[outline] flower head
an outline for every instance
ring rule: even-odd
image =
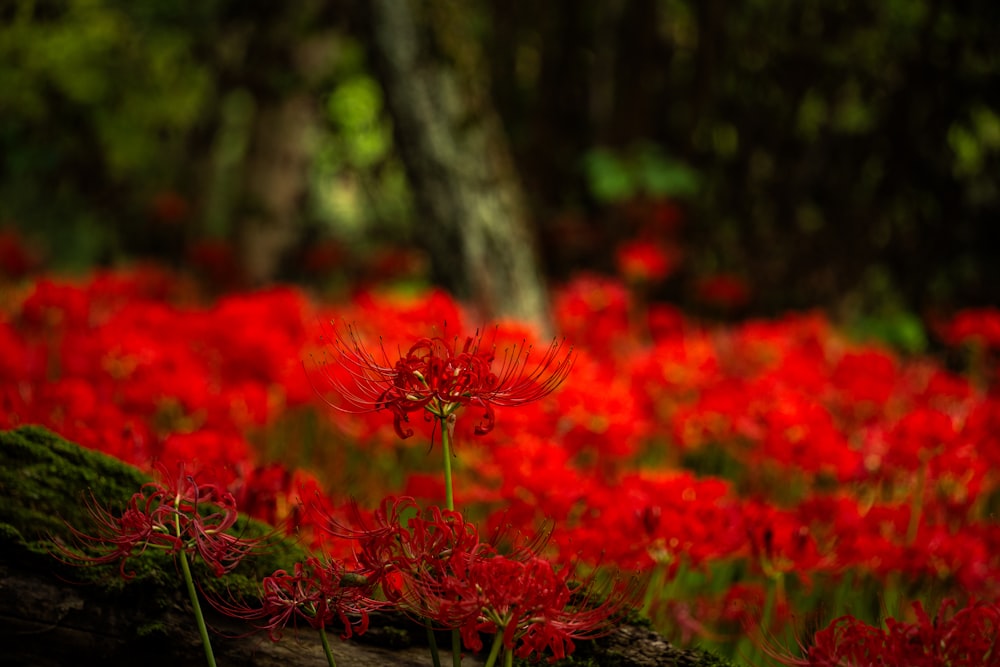
[[[128,559],[151,548],[163,550],[175,555],[184,551],[198,554],[216,576],[221,576],[235,568],[241,560],[258,546],[261,540],[242,537],[225,532],[233,527],[238,517],[235,501],[232,495],[213,484],[199,484],[181,469],[176,477],[160,482],[149,482],[132,496],[120,514],[115,514],[91,497],[87,507],[94,529],[93,534],[69,525],[72,536],[82,550],[59,545],[57,555],[68,562],[95,565],[119,562],[123,578],[131,578],[135,574],[126,570]]]
[[[340,624],[342,639],[348,639],[354,634],[362,634],[367,630],[370,612],[385,605],[371,597],[376,584],[373,579],[348,570],[341,562],[310,557],[304,562],[296,563],[291,571],[279,570],[264,578],[261,585],[259,604],[251,604],[241,599],[220,600],[210,598],[212,605],[219,611],[229,616],[250,621],[258,630],[266,630],[273,641],[278,641],[286,627],[295,627],[302,622],[317,630],[325,630]]]
[[[426,579],[434,579],[447,572],[453,560],[472,550],[480,543],[478,529],[459,512],[432,506],[420,512],[414,498],[406,496],[398,497],[391,496],[384,499],[380,507],[369,520],[362,519],[356,509],[355,527],[344,526],[332,517],[327,517],[325,529],[335,536],[356,541],[358,546],[356,557],[364,574],[381,581],[384,595],[394,602],[399,602],[405,597],[401,582],[411,575]]]
[[[449,420],[460,408],[469,407],[481,410],[481,420],[474,430],[477,435],[489,433],[495,425],[494,406],[511,407],[538,400],[555,390],[567,376],[573,365],[572,350],[564,350],[564,344],[554,340],[536,364],[531,364],[533,347],[525,342],[507,349],[498,361],[495,343],[486,344],[481,332],[463,338],[427,337],[417,341],[405,352],[392,357],[381,343],[377,355],[367,348],[354,328],[349,326],[346,333],[338,331],[333,341],[337,368],[324,367],[326,378],[344,402],[333,406],[346,411],[366,412],[385,409],[392,412],[396,434],[406,439],[414,433],[407,425],[410,413],[424,411],[430,419]]]
[[[497,636],[507,650],[522,658],[539,657],[549,651],[553,660],[563,659],[574,650],[574,640],[594,639],[610,631],[616,618],[635,597],[629,586],[620,586],[607,597],[600,598],[593,593],[589,584],[579,585],[571,580],[573,567],[560,568],[527,548],[517,549],[509,555],[500,554],[492,545],[482,543],[449,562],[449,568],[433,577],[415,576],[412,571],[404,574],[407,602],[422,615],[447,628],[459,628],[465,647],[477,651],[482,648],[481,633]]]

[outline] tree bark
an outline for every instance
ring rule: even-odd
[[[308,176],[318,119],[311,94],[299,93],[284,99],[270,100],[256,111],[251,138],[251,151],[246,162],[244,197],[247,204],[238,228],[241,263],[248,283],[252,285],[266,284],[277,277],[283,258],[297,243],[301,234],[304,206],[308,198]]]
[[[427,220],[419,235],[431,258],[435,280],[480,310],[483,318],[514,318],[535,324],[543,335],[552,331],[547,296],[524,200],[501,123],[491,103],[483,54],[472,36],[467,5],[449,0],[376,0],[369,3],[369,22],[374,59],[394,122],[397,145],[406,167],[420,212]]]

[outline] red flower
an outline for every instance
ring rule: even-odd
[[[470,406],[482,410],[482,419],[475,429],[477,436],[492,431],[495,421],[494,406],[512,407],[538,400],[555,390],[567,376],[573,364],[572,349],[564,353],[562,343],[554,341],[534,367],[528,364],[534,348],[525,342],[504,351],[499,367],[495,369],[496,352],[494,344],[486,347],[481,333],[467,337],[459,348],[459,338],[432,337],[420,339],[394,362],[382,345],[377,356],[365,347],[355,329],[349,327],[347,339],[339,331],[333,343],[336,351],[338,368],[324,367],[326,378],[341,397],[346,407],[330,403],[339,409],[362,412],[386,409],[392,412],[396,434],[405,439],[414,433],[406,426],[411,412],[424,411],[432,417],[443,421],[452,417],[459,408]]]
[[[361,546],[358,557],[366,574],[380,578],[385,596],[405,611],[447,629],[460,629],[465,647],[476,652],[482,648],[480,633],[499,634],[506,649],[524,658],[551,650],[554,659],[561,659],[573,651],[573,640],[593,638],[611,629],[612,619],[634,600],[632,586],[618,586],[610,595],[598,601],[587,582],[581,585],[571,582],[573,567],[558,568],[536,554],[544,538],[515,546],[509,556],[501,555],[494,544],[500,537],[481,543],[475,525],[467,522],[460,513],[433,507],[401,524],[399,518],[416,506],[411,498],[387,498],[370,523],[359,530],[340,530],[340,534],[360,540]]]
[[[341,639],[348,639],[354,634],[363,634],[368,628],[370,611],[383,607],[385,603],[374,600],[372,596],[376,584],[374,580],[349,570],[340,562],[333,560],[324,561],[311,556],[303,563],[296,563],[292,571],[279,570],[262,580],[259,604],[251,604],[241,599],[220,600],[209,598],[214,608],[229,616],[249,621],[259,630],[266,630],[272,641],[280,640],[283,630],[289,626],[296,627],[300,620],[317,630],[326,630],[339,623],[342,628]]]
[[[362,518],[358,509],[354,508],[354,521],[356,527],[347,526],[328,515],[325,526],[328,532],[337,537],[356,540],[359,545],[357,556],[363,573],[382,579],[383,592],[390,601],[399,602],[406,596],[399,584],[402,573],[417,573],[422,577],[433,577],[447,570],[451,559],[458,554],[470,551],[479,543],[479,534],[475,525],[466,521],[460,512],[431,507],[403,522],[403,517],[416,513],[417,505],[412,497],[389,497],[383,500],[380,508],[368,519]]]
[[[695,286],[696,295],[704,303],[726,309],[731,309],[745,306],[750,299],[750,289],[746,281],[736,275],[728,274],[708,275],[699,280]]]
[[[550,649],[554,658],[561,658],[573,651],[573,640],[593,638],[611,629],[612,619],[635,599],[632,585],[620,585],[607,597],[598,601],[587,582],[578,586],[570,581],[574,568],[568,567],[559,570],[536,553],[543,539],[517,545],[509,556],[501,555],[494,544],[500,537],[481,543],[477,528],[457,512],[431,507],[402,523],[401,519],[417,507],[412,497],[388,498],[368,521],[356,516],[357,529],[334,522],[328,524],[332,533],[358,541],[359,574],[381,582],[384,597],[404,611],[446,629],[459,629],[467,649],[477,651],[483,648],[479,633],[500,634],[506,648],[524,658]]]
[[[151,201],[150,211],[154,221],[166,225],[178,225],[190,218],[191,206],[184,196],[172,190],[164,190],[156,194]]]
[[[954,613],[955,601],[949,600],[943,603],[933,620],[918,602],[914,603],[915,622],[906,622],[891,618],[886,620],[885,629],[871,626],[851,616],[840,617],[814,636],[812,643],[801,658],[781,654],[775,650],[767,651],[784,664],[800,667],[838,667],[842,665],[906,665],[910,667],[937,667],[943,665],[954,667],[994,667],[1000,664],[996,632],[1000,627],[1000,607],[994,603],[973,603]]]
[[[680,257],[680,252],[676,247],[663,243],[641,239],[623,243],[616,252],[616,261],[619,272],[625,279],[632,282],[649,283],[661,281],[676,270]]]
[[[94,522],[94,535],[69,525],[77,546],[96,553],[89,554],[67,546],[59,546],[57,555],[68,562],[98,565],[120,561],[121,575],[127,579],[135,575],[125,569],[128,559],[150,548],[163,550],[175,555],[182,552],[197,553],[218,577],[235,568],[243,558],[253,552],[261,540],[235,536],[226,532],[235,525],[238,515],[233,495],[212,484],[200,485],[181,470],[176,479],[161,483],[149,482],[129,500],[124,512],[117,516],[92,498],[87,510]]]
[[[19,279],[31,272],[40,262],[18,230],[6,227],[0,230],[0,274],[12,278]]]
[[[518,549],[510,556],[501,555],[490,544],[480,544],[468,552],[460,552],[451,562],[449,570],[434,578],[406,576],[411,599],[421,615],[448,628],[459,628],[465,648],[476,651],[483,649],[480,633],[499,635],[505,649],[522,658],[540,656],[549,649],[553,660],[563,659],[574,650],[574,640],[592,639],[610,631],[614,619],[633,598],[630,587],[622,586],[601,601],[595,597],[587,583],[578,588],[570,581],[573,568],[567,567],[557,570],[552,563],[527,548]]]
[[[1000,349],[1000,309],[992,308],[965,309],[957,313],[952,320],[943,327],[943,336],[948,344],[955,345],[978,342],[984,347],[992,349]]]

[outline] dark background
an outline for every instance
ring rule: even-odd
[[[770,315],[791,308],[821,307],[852,322],[867,322],[903,347],[921,348],[926,324],[961,307],[997,305],[1000,285],[998,214],[1000,151],[1000,5],[992,0],[778,1],[599,0],[420,2],[405,16],[379,16],[364,3],[210,0],[194,3],[113,0],[7,1],[0,4],[0,220],[4,235],[3,267],[13,279],[34,268],[72,270],[149,257],[191,270],[227,289],[293,279],[322,289],[377,280],[441,281],[441,253],[426,242],[442,222],[422,208],[420,168],[398,151],[422,131],[397,122],[400,81],[388,80],[374,30],[396,18],[410,23],[438,66],[455,71],[471,127],[484,114],[496,116],[514,170],[503,177],[522,192],[542,274],[553,285],[581,271],[614,272],[614,246],[636,236],[663,239],[680,249],[680,264],[652,293],[706,316]],[[720,275],[740,282],[749,296],[723,309],[698,297],[697,284]]]

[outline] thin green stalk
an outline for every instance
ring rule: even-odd
[[[455,510],[454,503],[452,478],[451,457],[451,433],[446,418],[441,420],[441,431],[444,471],[444,475],[446,499],[446,508],[451,511]]]
[[[772,636],[772,622],[777,599],[783,596],[784,581],[782,575],[778,573],[777,577],[772,577],[771,585],[767,586],[764,606],[759,624],[759,633],[762,640]],[[751,644],[750,656],[747,660],[747,664],[754,665],[761,664],[760,646],[761,642],[754,640]]]
[[[451,447],[452,433],[447,418],[440,419],[441,431],[446,500],[447,510],[454,511],[455,507],[454,503],[451,462]],[[457,629],[452,629],[452,663],[454,667],[460,667],[462,660],[460,635]]]
[[[429,645],[432,659],[433,667],[441,667],[440,658],[435,635],[433,628],[430,621],[426,619],[425,624],[427,631]]]
[[[336,663],[331,649],[327,635],[324,628],[320,626],[319,632],[323,647],[330,667],[336,667]]]
[[[663,593],[666,586],[666,572],[669,564],[665,562],[657,562],[654,568],[649,582],[646,588],[642,608],[642,614],[648,618],[652,618],[652,611],[655,604],[663,599]]]
[[[211,646],[210,639],[195,587],[186,552],[183,548],[179,550],[181,567],[186,586],[191,602],[206,658],[209,667],[216,667],[216,663]],[[179,539],[182,534],[179,515],[175,515],[175,533]],[[181,499],[179,494],[174,501],[175,508],[179,508]]]
[[[196,621],[203,645],[207,662],[210,667],[216,667],[216,663],[212,649],[206,624],[202,612],[188,561],[186,552],[182,549],[180,552],[180,561],[182,571],[195,616]]]
[[[503,644],[501,632],[497,632],[494,636],[494,640],[492,644],[490,652],[485,663],[484,667],[494,667],[498,655]]]
[[[454,667],[460,667],[462,662],[461,641],[460,634],[457,629],[452,629],[452,661]]]

